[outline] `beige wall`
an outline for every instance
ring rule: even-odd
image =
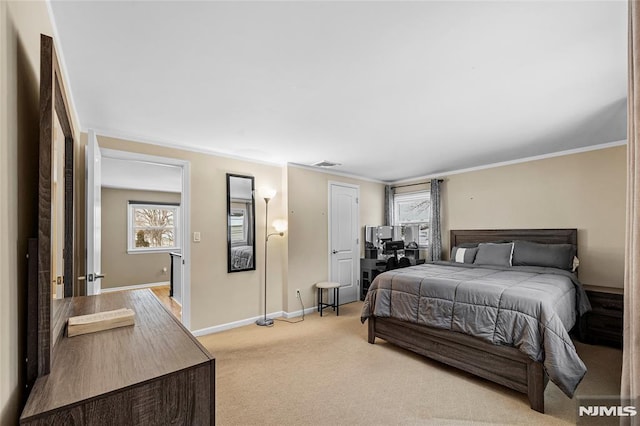
[[[24,358],[26,265],[27,238],[37,236],[37,178],[39,121],[40,34],[52,35],[52,27],[45,1],[22,1],[12,2],[0,1],[0,236],[0,339],[0,425],[16,424],[20,409],[23,385],[22,362]],[[78,129],[74,122],[76,134]]]
[[[269,231],[273,232],[271,225],[275,219],[282,218],[288,220],[289,228],[284,237],[269,238],[267,313],[282,311],[291,312],[301,310],[294,292],[299,287],[306,308],[315,305],[314,282],[327,279],[328,267],[327,236],[328,180],[360,185],[360,224],[381,223],[383,216],[383,184],[343,177],[300,168],[271,166],[222,157],[105,137],[98,137],[100,147],[188,160],[191,168],[191,232],[201,231],[202,242],[194,243],[188,238],[191,249],[191,329],[196,330],[262,315],[263,310],[264,232],[264,201],[257,195],[256,200],[256,270],[227,274],[226,231],[226,173],[254,175],[256,189],[266,186],[275,187],[278,192],[269,205]]]
[[[332,181],[360,185],[360,200],[359,207],[361,241],[363,236],[362,226],[369,224],[381,224],[383,220],[384,188],[383,184],[349,178],[292,166],[287,166],[288,196],[288,218],[289,222],[288,243],[288,290],[284,295],[286,311],[293,312],[301,309],[295,295],[295,289],[300,289],[305,307],[310,307],[316,305],[314,286],[315,282],[327,280],[329,267],[328,230],[328,182]],[[361,256],[363,252],[363,244],[361,244]]]
[[[282,172],[282,167],[254,163],[228,158],[105,137],[97,137],[100,147],[187,160],[190,162],[191,178],[191,232],[200,232],[202,241],[198,243],[193,243],[190,235],[188,239],[191,250],[191,329],[196,330],[261,315],[263,311],[263,295],[264,247],[259,236],[256,245],[256,270],[227,274],[226,187],[226,172],[254,176],[256,189],[266,185],[279,191],[269,204],[269,224],[275,219],[285,217]],[[269,242],[269,252],[267,306],[268,313],[283,310],[282,293],[283,282],[286,275],[284,257],[287,236],[283,238],[272,238]],[[265,202],[257,197],[256,202],[256,232],[258,236],[264,235]]]
[[[623,288],[625,227],[626,146],[616,147],[495,168],[448,176],[442,186],[443,250],[449,250],[449,229],[515,228],[578,228],[578,249],[580,261],[579,278],[585,284]]]
[[[170,278],[170,257],[167,252],[159,253],[141,253],[131,254],[127,253],[128,201],[162,202],[181,203],[181,194],[177,193],[106,188],[102,188],[102,247],[102,271],[106,275],[101,284],[103,289],[161,282],[168,282]],[[166,273],[162,269],[166,267]]]
[[[330,175],[291,167],[283,168],[100,137],[101,145],[110,148],[185,159],[191,162],[192,205],[191,228],[202,233],[202,243],[192,243],[192,328],[196,329],[256,316],[262,312],[263,244],[257,244],[257,270],[232,274],[226,272],[225,172],[254,175],[257,187],[271,185],[280,191],[270,204],[270,221],[289,212],[290,231],[283,237],[270,240],[268,312],[298,309],[290,288],[303,288],[305,305],[312,306],[311,283],[325,278],[328,270],[326,226],[327,181]],[[625,149],[620,147],[605,150],[450,176],[444,184],[443,212],[445,240],[451,228],[534,227],[576,227],[580,229],[581,279],[588,284],[622,287],[624,240]],[[15,424],[20,408],[24,336],[25,276],[26,238],[36,235],[37,176],[32,172],[37,161],[40,33],[53,35],[45,1],[0,2],[0,187],[0,291],[0,424]],[[383,222],[382,185],[333,176],[329,179],[361,184],[360,225]],[[76,175],[78,210],[76,217],[77,269],[82,272],[84,239],[83,230],[83,149],[78,145],[76,153]],[[256,208],[257,235],[264,235],[264,203],[257,199]]]

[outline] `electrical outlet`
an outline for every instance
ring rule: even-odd
[[[296,297],[300,298],[301,297],[300,290],[301,289],[296,289]]]

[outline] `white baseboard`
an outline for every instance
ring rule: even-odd
[[[166,286],[170,285],[170,281],[164,282],[159,282],[143,284],[126,286],[110,288],[101,288],[100,293],[106,293],[120,291],[140,289],[154,287]]]
[[[290,312],[292,313],[283,312],[283,316],[287,319],[302,316],[303,312],[302,310],[297,310],[299,311]],[[313,312],[317,312],[317,306],[313,307],[312,307],[304,309],[304,314],[306,315]]]
[[[220,332],[243,326],[254,324],[258,319],[263,318],[263,315],[253,317],[228,323],[191,331],[192,334],[197,337]],[[267,318],[278,318],[283,317],[287,319],[302,316],[302,310],[291,312],[291,313],[280,311],[267,314]],[[317,311],[317,307],[312,307],[304,310],[305,315],[312,312]]]

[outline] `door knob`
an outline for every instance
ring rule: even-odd
[[[332,250],[333,255],[334,254],[337,254],[339,252],[336,250]]]
[[[100,273],[96,273],[94,274],[89,274],[87,278],[88,281],[91,282],[96,281],[94,280],[100,279],[105,277],[105,275]]]

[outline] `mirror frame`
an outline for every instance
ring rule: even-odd
[[[48,374],[50,370],[53,348],[64,327],[64,310],[62,304],[53,302],[51,290],[51,263],[52,257],[51,242],[52,152],[54,133],[53,129],[54,113],[58,118],[65,138],[64,175],[64,192],[65,196],[64,209],[64,274],[64,298],[73,296],[74,246],[74,135],[60,67],[52,38],[41,34],[40,104],[39,167],[38,190],[39,201],[38,208],[37,302],[37,312],[28,312],[28,334],[33,332],[32,328],[37,328],[37,342],[29,342],[27,352],[33,351],[33,343],[37,343],[37,377]],[[36,366],[32,364],[31,357],[28,357],[27,371],[35,371]],[[34,379],[28,374],[27,384]]]
[[[227,257],[228,273],[242,272],[245,271],[256,270],[256,256],[255,211],[255,182],[253,176],[228,173],[226,175],[227,197]],[[239,269],[232,269],[232,257],[231,228],[231,187],[230,189],[231,178],[239,178],[251,180],[251,198],[252,202],[251,211],[251,232],[253,236],[251,245],[253,252],[253,259],[251,267]]]

